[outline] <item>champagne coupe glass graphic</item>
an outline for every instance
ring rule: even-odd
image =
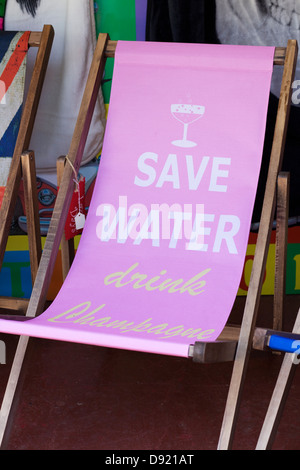
[[[187,133],[189,124],[190,124],[202,117],[205,111],[205,107],[200,105],[182,104],[171,104],[171,112],[174,117],[184,125],[183,138],[179,140],[172,141],[172,144],[179,147],[188,148],[193,147],[197,145],[197,143],[187,139]]]

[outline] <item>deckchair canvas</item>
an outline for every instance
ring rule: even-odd
[[[101,167],[84,233],[72,269],[59,295],[46,314],[23,325],[22,329],[41,322],[45,315],[50,318],[41,328],[52,329],[55,338],[62,324],[67,330],[66,337],[108,346],[115,332],[117,337],[113,345],[155,352],[187,356],[191,340],[215,340],[223,329],[235,298],[243,267],[256,185],[259,173],[270,84],[273,67],[274,48],[220,47],[198,45],[190,48],[187,55],[185,45],[119,42],[115,60],[115,72],[105,139],[101,160]],[[229,73],[233,63],[237,64],[234,73]],[[157,70],[148,78],[155,65]],[[215,291],[222,294],[216,300]],[[244,59],[239,67],[239,56]],[[95,335],[101,339],[88,339]],[[103,297],[98,293],[104,288]],[[192,62],[195,70],[188,66]],[[184,311],[190,312],[183,318]]]
[[[122,43],[118,44],[109,116],[98,179],[80,245],[70,272],[57,298],[46,312],[36,318],[20,322],[0,320],[1,331],[30,336],[37,336],[188,357],[194,352],[190,344],[216,340],[226,323],[239,283],[247,242],[263,143],[266,113],[273,62],[274,48],[260,48],[192,45]],[[110,54],[106,35],[100,35],[99,41],[66,165],[56,208],[54,212],[27,315],[34,316],[42,311],[50,275],[64,225],[73,185],[73,171],[78,169],[94,101],[104,67],[103,54]],[[158,207],[166,211],[164,222],[173,221],[172,230],[165,237],[157,218]],[[221,289],[220,274],[222,279],[224,300],[216,309],[216,295],[214,289]],[[243,203],[235,205],[240,188],[228,189],[241,182],[243,189]],[[202,300],[210,290],[209,277],[211,271],[217,272],[208,301]],[[201,221],[212,222],[217,219],[216,229],[204,230]],[[183,124],[183,137],[174,136],[178,131],[176,119]],[[27,339],[22,336],[19,348],[20,353],[26,349]],[[214,235],[208,256],[207,237],[212,231]],[[296,51],[293,43],[287,56],[289,63]],[[136,97],[137,91],[147,97],[142,104]],[[150,77],[149,68],[155,68],[155,85]],[[5,400],[3,417],[10,409],[9,400]],[[182,237],[184,220],[191,221]],[[186,182],[181,184],[180,176],[185,168]],[[285,80],[292,80],[293,70],[289,70]],[[176,89],[175,72],[179,78],[180,90]],[[228,183],[233,161],[236,166]],[[209,177],[203,174],[211,163]],[[221,87],[220,73],[224,80],[225,88]],[[226,251],[226,256],[219,256],[222,248]],[[225,310],[224,315],[218,316],[219,310]],[[270,226],[274,208],[272,201]],[[89,282],[85,278],[87,273],[91,274]],[[278,163],[275,176],[275,185],[279,167]],[[201,181],[203,186],[197,193]],[[211,268],[213,258],[216,264]]]

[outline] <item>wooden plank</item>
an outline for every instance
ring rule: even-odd
[[[193,362],[205,363],[234,361],[236,356],[236,347],[239,340],[241,329],[239,326],[225,326],[222,332],[215,342],[204,342],[199,341],[189,347],[189,357],[195,361]],[[254,331],[251,347],[252,349],[262,351],[273,351],[269,346],[269,341],[271,336],[276,335],[295,341],[300,341],[300,334],[298,334],[266,328],[256,327]]]
[[[230,362],[234,360],[236,352],[237,341],[233,341],[225,340],[227,341],[203,342],[196,342],[193,346],[192,350],[190,353],[192,357],[194,362],[205,364],[217,363],[224,362]]]
[[[26,317],[24,313],[24,315],[14,315],[16,314],[10,315],[12,314],[4,315],[0,314],[0,319],[10,320],[17,321],[30,321],[30,318]]]
[[[275,257],[275,276],[274,295],[273,318],[273,329],[283,330],[283,315],[285,294],[286,282],[286,264],[287,254],[288,232],[289,190],[289,173],[281,172],[278,177],[277,184],[277,195],[276,234]]]
[[[285,58],[286,54],[286,48],[284,47],[277,47],[275,48],[274,59],[274,65],[284,65]],[[115,41],[109,40],[106,47],[105,54],[107,58],[113,58],[114,56],[117,44],[117,41]]]
[[[63,233],[60,245],[61,258],[62,270],[62,277],[64,281],[68,273],[75,255],[74,238],[67,240],[66,239],[64,232]],[[65,158],[66,157],[62,156],[57,159],[57,181],[58,187],[60,187],[62,179],[64,169],[65,165]]]
[[[240,327],[239,327],[235,325],[226,325],[223,330],[219,336],[217,340],[220,341],[238,341],[239,339],[240,331]]]
[[[24,188],[25,210],[27,218],[27,227],[31,272],[32,284],[34,283],[38,268],[38,267],[42,252],[41,236],[40,229],[38,205],[38,201],[36,177],[36,169],[35,165],[34,152],[25,152],[21,157],[22,172]]]
[[[28,43],[29,45],[29,47],[39,47],[41,40],[42,32],[32,31],[30,34]]]
[[[281,168],[291,101],[291,87],[294,77],[298,49],[296,40],[288,41],[280,96],[271,154],[269,170],[260,224],[252,270],[243,318],[238,346],[231,379],[218,446],[219,450],[231,449],[232,444],[247,367],[251,350],[254,331],[263,281],[275,209],[275,201],[277,178]]]
[[[284,358],[272,396],[269,405],[266,415],[259,437],[256,448],[256,450],[270,450],[274,442],[276,434],[282,415],[297,366],[299,360],[295,361],[294,355],[287,353]],[[300,309],[299,309],[295,324],[293,329],[293,333],[300,333]]]
[[[117,44],[117,41],[113,41],[109,40],[107,43],[105,50],[105,57],[108,58],[114,58],[116,48]]]
[[[284,47],[277,47],[275,48],[274,59],[274,65],[279,65],[283,66],[285,62],[286,52],[286,48]]]
[[[4,297],[5,296],[1,297],[1,304],[0,311],[3,310],[13,310],[20,313],[25,314],[28,307],[29,299],[22,298],[18,298]]]

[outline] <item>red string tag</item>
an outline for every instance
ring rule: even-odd
[[[66,222],[65,229],[65,237],[67,241],[77,235],[81,234],[85,221],[86,214],[85,205],[85,178],[81,176],[79,182],[74,180],[76,184],[76,187],[73,193],[69,211]]]

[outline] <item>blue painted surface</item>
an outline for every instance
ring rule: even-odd
[[[294,353],[299,351],[299,355],[300,353],[300,340],[295,340],[295,338],[280,337],[279,335],[272,335],[269,342],[269,346],[271,349],[289,353]]]

